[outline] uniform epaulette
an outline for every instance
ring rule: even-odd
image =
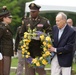
[[[0,22],[0,26],[4,26],[6,25]]]
[[[17,29],[18,32],[21,28],[21,27],[20,25]]]
[[[21,28],[21,26],[20,26],[17,28]]]
[[[43,17],[43,19],[48,20],[47,18]]]
[[[24,20],[28,20],[29,18],[30,17],[25,17]]]
[[[6,30],[6,28],[5,24],[0,22],[0,28],[3,28],[1,29]]]

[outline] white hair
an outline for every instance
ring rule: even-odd
[[[67,16],[64,12],[60,12],[56,15],[59,16],[57,15],[62,15],[62,19],[63,19],[67,20]]]

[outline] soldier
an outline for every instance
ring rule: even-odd
[[[17,29],[17,31],[15,41],[15,53],[16,55],[18,51],[18,60],[17,73],[15,74],[20,75],[24,74],[23,73],[23,69],[25,61],[25,60],[26,59],[22,58],[22,54],[21,49],[19,43],[21,39],[20,35],[21,27],[20,25]],[[23,22],[24,18],[23,17],[22,21],[22,25],[24,24],[24,20]]]
[[[0,50],[3,56],[3,68],[2,75],[10,75],[11,59],[11,56],[13,56],[13,34],[10,28],[9,24],[10,24],[12,20],[12,16],[5,6],[1,9],[0,16]],[[1,66],[0,65],[0,67],[1,67]],[[1,74],[0,73],[0,75],[1,75]]]
[[[30,17],[26,20],[24,21],[24,25],[22,25],[21,32],[21,36],[23,36],[24,32],[26,32],[28,30],[28,26],[30,26],[31,30],[32,29],[36,28],[37,30],[38,31],[42,31],[42,32],[46,31],[44,32],[48,34],[49,32],[51,35],[51,27],[48,19],[45,18],[40,16],[39,14],[39,10],[41,7],[41,6],[34,4],[36,3],[32,3],[29,5],[30,11]],[[40,44],[39,40],[32,40],[29,46],[29,51],[31,55],[31,57],[35,58],[35,56],[40,56],[41,53]],[[38,68],[40,67],[32,68],[34,67],[29,67],[29,62],[28,64],[26,60],[25,64],[26,62],[25,67],[26,67],[25,70],[26,75],[36,75],[35,72],[36,72],[40,75],[46,75],[46,73],[44,69],[45,68]]]

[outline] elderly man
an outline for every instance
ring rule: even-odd
[[[67,25],[67,18],[66,14],[62,13],[64,12],[59,12],[56,17],[56,24],[53,28],[53,38],[54,40],[53,45],[54,46],[49,49],[50,52],[54,52],[55,54],[54,58],[52,59],[51,66],[51,75],[60,75],[61,71],[62,73],[62,75],[71,75],[71,69],[73,57],[73,45],[75,41],[75,31],[74,31],[72,27],[71,29],[71,27]]]

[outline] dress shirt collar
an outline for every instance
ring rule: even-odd
[[[58,30],[63,31],[65,29],[66,25],[65,23],[65,26],[62,28]]]

